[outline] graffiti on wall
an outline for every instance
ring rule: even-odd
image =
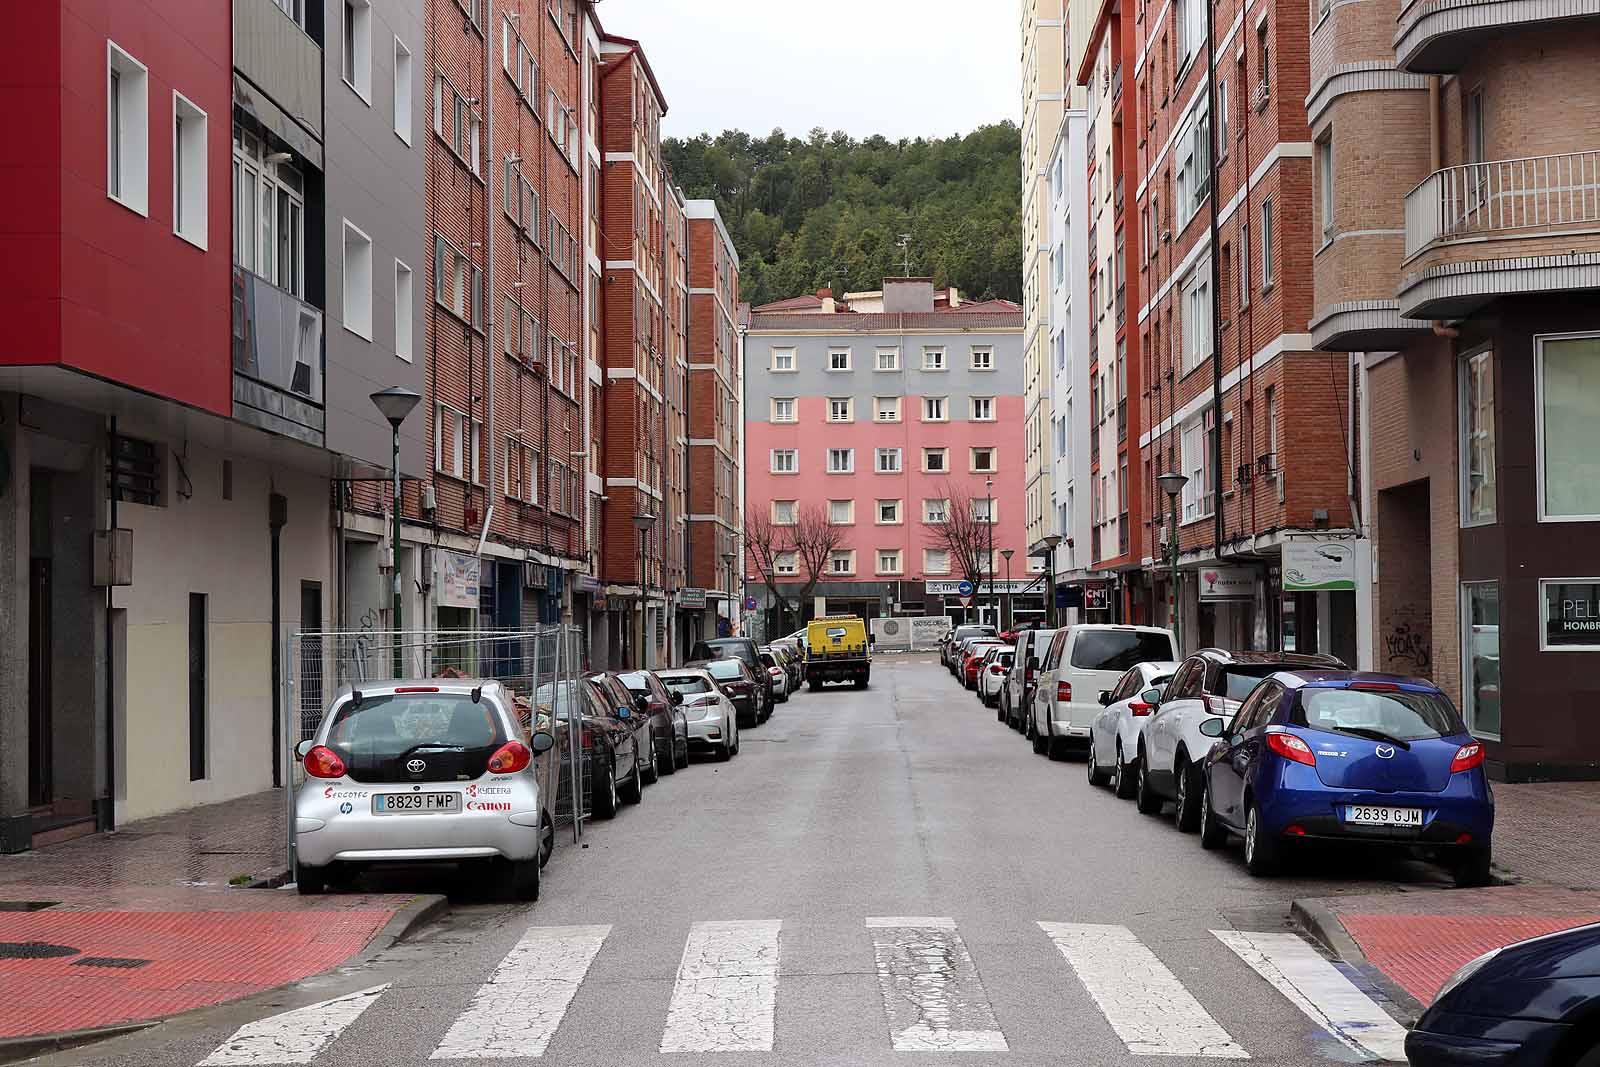
[[[1431,668],[1431,616],[1415,606],[1407,605],[1392,612],[1383,639],[1383,646],[1386,669],[1392,672],[1428,676]]]

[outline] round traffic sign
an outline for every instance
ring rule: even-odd
[[[753,597],[746,597],[743,603],[744,610],[752,612],[757,610],[758,605],[757,600]]]
[[[971,597],[974,592],[974,587],[972,582],[968,580],[962,580],[958,586],[958,595],[962,597]]]

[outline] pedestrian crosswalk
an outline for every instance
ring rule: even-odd
[[[1037,993],[997,1013],[979,966],[1005,971],[1008,958],[984,959],[982,946],[1014,954],[1017,948],[986,925],[974,954],[953,917],[878,916],[855,920],[862,949],[870,947],[881,1003],[884,1036],[878,1051],[1004,1054],[1016,1049],[999,1020],[1016,1024],[1018,1011],[1061,1014],[1069,1002],[1061,983],[1077,984],[1090,1004],[1068,1023],[1109,1048],[1119,1042],[1128,1055],[1241,1060],[1277,1053],[1278,1047],[1252,1049],[1196,997],[1218,1004],[1215,987],[1191,989],[1179,972],[1196,985],[1221,982],[1252,1005],[1281,997],[1286,1019],[1300,1013],[1310,1024],[1307,1043],[1345,1062],[1403,1060],[1404,1030],[1345,973],[1298,936],[1289,933],[1216,930],[1187,939],[1182,963],[1162,959],[1170,934],[1144,941],[1132,927],[1044,919],[1015,934],[1038,941],[1042,958],[1060,958],[1061,973],[1035,978]],[[804,953],[780,920],[707,921],[689,924],[655,1047],[584,1050],[636,1058],[661,1053],[760,1053],[784,1050],[786,1033],[779,1007],[785,988],[785,960]],[[563,1040],[563,1023],[597,960],[627,949],[611,925],[530,926],[481,981],[469,1003],[416,1054],[443,1062],[540,1057]],[[259,1067],[336,1059],[339,1040],[377,1003],[402,991],[385,983],[245,1024],[195,1067]],[[1258,1020],[1243,1032],[1266,1044]],[[1210,953],[1197,966],[1193,952]]]

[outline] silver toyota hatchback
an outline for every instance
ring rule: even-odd
[[[312,736],[295,750],[307,774],[295,800],[296,878],[300,893],[321,893],[335,869],[386,863],[493,861],[503,868],[506,886],[518,899],[537,899],[541,848],[541,797],[532,758],[555,743],[550,732],[532,732],[520,722],[506,689],[493,680],[404,680],[369,684],[339,694]]]

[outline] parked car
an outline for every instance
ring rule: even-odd
[[[1358,842],[1419,852],[1451,870],[1459,886],[1487,884],[1490,873],[1494,804],[1483,766],[1486,749],[1468,732],[1450,699],[1431,682],[1357,671],[1300,671],[1273,672],[1248,696],[1203,764],[1200,840],[1209,849],[1223,845],[1230,831],[1244,836],[1246,869],[1258,877],[1275,872],[1286,844],[1304,847],[1323,841]]]
[[[803,681],[803,660],[796,644],[785,641],[779,641],[767,646],[784,669],[787,677],[788,691],[791,696],[801,688]]]
[[[1191,832],[1199,827],[1200,768],[1216,737],[1200,728],[1215,717],[1227,722],[1262,678],[1279,670],[1308,669],[1343,669],[1347,666],[1335,657],[1318,654],[1253,651],[1230,652],[1208,647],[1188,657],[1168,683],[1157,711],[1140,726],[1140,743],[1135,751],[1136,803],[1141,813],[1158,814],[1168,798],[1177,802],[1175,820],[1180,831]]]
[[[762,649],[759,654],[763,669],[771,679],[775,701],[779,703],[786,703],[789,698],[790,689],[788,673],[782,665],[777,655],[769,649]]]
[[[757,721],[763,721],[771,715],[774,707],[774,696],[770,679],[759,658],[759,648],[753,639],[746,637],[729,637],[704,640],[696,643],[691,652],[690,661],[702,661],[731,656],[739,659],[749,667],[757,682]]]
[[[1124,672],[1139,662],[1175,660],[1175,644],[1171,631],[1154,627],[1117,624],[1079,624],[1057,630],[1041,663],[1026,731],[1035,752],[1060,760],[1071,750],[1088,750],[1092,722],[1100,711],[1099,693],[1114,688]]]
[[[966,639],[978,637],[997,637],[997,629],[992,625],[967,624],[955,627],[941,644],[941,661],[954,677],[958,672],[959,663],[956,657],[956,650]]]
[[[1444,984],[1405,1040],[1405,1051],[1411,1067],[1459,1067],[1467,1064],[1501,1067],[1600,1067],[1600,1033],[1594,1026],[1600,1002],[1600,924],[1589,924],[1525,940],[1483,953],[1456,971]]]
[[[689,662],[686,666],[706,671],[732,703],[737,713],[737,724],[741,727],[755,727],[761,722],[758,710],[760,706],[760,682],[754,673],[742,659],[725,658]]]
[[[651,762],[647,747],[651,736],[646,718],[637,712],[637,703],[615,675],[596,673],[579,680],[586,684],[585,695],[593,697],[597,705],[594,716],[585,706],[584,743],[603,747],[589,777],[595,791],[594,804],[596,814],[603,818],[611,818],[619,807],[617,800],[632,804],[642,801],[645,766]],[[610,760],[609,776],[605,765]]]
[[[998,704],[1000,692],[1012,664],[1015,651],[1014,646],[992,646],[984,656],[978,672],[977,696],[986,707],[993,707]]]
[[[1165,687],[1180,664],[1170,661],[1148,661],[1129,668],[1115,687],[1101,698],[1105,708],[1093,721],[1087,760],[1088,781],[1094,785],[1111,784],[1118,798],[1127,799],[1134,797],[1139,736],[1144,724],[1160,704]]]
[[[387,863],[495,861],[507,888],[521,900],[538,898],[544,810],[532,758],[555,743],[550,732],[529,733],[522,727],[508,691],[493,680],[427,680],[372,683],[340,693],[325,713],[314,735],[295,749],[307,775],[295,798],[297,887],[301,894],[317,894],[341,869]]]
[[[997,637],[972,639],[967,641],[961,654],[961,664],[958,676],[967,690],[977,691],[977,673],[983,657],[991,648],[1004,647],[1004,643]]]
[[[653,771],[646,771],[646,782],[652,782],[660,775],[673,773],[688,762],[688,731],[686,714],[677,706],[681,699],[676,699],[655,674],[648,671],[623,672],[617,676],[634,698],[637,708],[640,697],[646,702],[640,710],[649,717],[652,734]]]
[[[1039,663],[1056,633],[1055,629],[1044,628],[1020,631],[1015,646],[1015,656],[1002,688],[999,709],[1001,719],[1014,729],[1021,730],[1031,704]]]
[[[659,672],[659,676],[668,689],[682,698],[682,707],[688,719],[690,748],[714,751],[724,762],[737,754],[739,749],[738,716],[735,707],[708,672],[702,669],[682,668]]]

